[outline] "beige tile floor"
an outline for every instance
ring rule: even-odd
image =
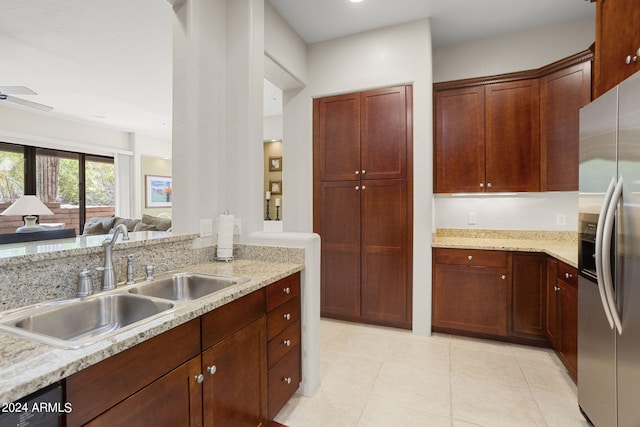
[[[490,427],[543,426],[556,427],[589,426],[579,412],[577,404],[577,388],[552,350],[439,334],[429,337],[415,336],[409,331],[321,319],[322,365],[321,388],[312,399],[295,395],[275,419],[289,427],[419,426]]]

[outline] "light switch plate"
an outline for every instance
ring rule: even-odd
[[[469,225],[473,225],[477,224],[477,213],[475,212],[469,212],[468,215],[468,223]]]

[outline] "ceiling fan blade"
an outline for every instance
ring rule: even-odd
[[[24,106],[36,109],[47,112],[53,110],[53,107],[46,105],[26,100],[7,95],[2,96],[4,97],[0,97],[0,99],[5,99],[8,101],[23,105]]]
[[[27,87],[23,86],[0,86],[0,93],[6,94],[9,95],[37,95],[37,93]]]

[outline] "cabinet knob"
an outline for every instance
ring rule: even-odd
[[[283,343],[286,347],[290,347],[291,343],[292,342],[288,339],[287,339],[283,341]]]
[[[473,258],[473,257],[474,256],[470,255],[467,257],[470,262]]]
[[[292,378],[290,377],[285,377],[284,379],[283,377],[283,382],[285,382],[287,384],[291,384],[292,380]]]
[[[204,376],[203,374],[199,374],[194,377],[195,381],[199,384],[202,384],[204,380]]]
[[[505,275],[501,275],[501,279],[504,280],[506,280],[507,276]]]
[[[290,294],[291,292],[291,288],[289,287],[287,287],[283,289],[283,293],[286,294]]]
[[[355,175],[359,175],[360,171],[356,170],[355,173]]]
[[[209,366],[206,368],[207,372],[211,375],[213,375],[217,372],[217,368],[216,365],[211,365],[213,366]]]
[[[283,315],[283,318],[286,320],[290,320],[291,318],[291,314],[289,313],[287,313]]]
[[[560,291],[560,288],[556,286],[554,286],[554,291],[556,292]]]
[[[573,276],[573,275],[569,273],[565,273],[565,277],[568,279],[572,278]]]
[[[480,188],[484,188],[484,183],[480,183]]]
[[[625,60],[626,64],[631,64],[631,62],[637,62],[638,60],[638,56],[634,56],[628,55]]]
[[[357,191],[361,188],[359,186],[355,186],[355,190]]]
[[[363,185],[362,188],[362,190],[365,190],[366,188],[367,187]]]
[[[487,187],[490,188],[492,187],[492,183],[487,183]]]
[[[363,175],[366,174],[366,170],[364,168],[361,172]]]

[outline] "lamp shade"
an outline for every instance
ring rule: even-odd
[[[23,216],[28,215],[54,215],[54,213],[41,201],[34,195],[24,195],[1,213],[0,214],[5,216],[14,215],[19,215]]]

